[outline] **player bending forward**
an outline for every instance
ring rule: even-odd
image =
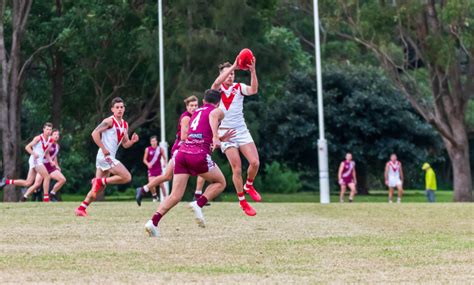
[[[385,171],[384,175],[386,184],[389,188],[389,203],[393,203],[393,198],[394,188],[396,187],[398,191],[397,203],[401,203],[401,199],[403,195],[403,181],[404,177],[401,162],[398,161],[396,154],[391,154],[390,161],[386,163]]]
[[[127,123],[123,118],[125,110],[124,102],[121,98],[117,97],[112,100],[111,105],[112,116],[105,119],[100,123],[92,133],[92,137],[94,141],[99,148],[96,159],[96,175],[92,182],[92,187],[85,199],[75,211],[77,216],[87,216],[86,208],[96,199],[97,192],[104,190],[107,184],[125,184],[131,181],[131,175],[125,166],[115,158],[116,153],[121,143],[125,149],[130,147],[140,139],[135,132],[129,140]]]
[[[3,178],[0,182],[0,187],[12,184],[16,186],[28,187],[32,185],[37,173],[43,177],[43,189],[44,195],[43,202],[49,202],[49,194],[48,194],[50,182],[50,176],[44,164],[44,157],[49,158],[49,150],[50,146],[54,143],[52,138],[50,137],[52,130],[52,124],[48,122],[44,124],[43,129],[43,133],[37,136],[25,147],[26,151],[30,154],[29,163],[29,171],[26,180],[16,180]]]
[[[226,185],[225,179],[219,167],[212,161],[211,154],[212,150],[220,146],[221,142],[227,140],[234,135],[234,131],[228,131],[220,138],[218,134],[218,128],[220,123],[224,117],[224,114],[218,107],[220,99],[220,92],[216,90],[206,90],[204,98],[204,105],[196,110],[192,117],[187,139],[180,148],[175,158],[174,175],[173,187],[170,196],[160,204],[157,211],[145,225],[145,229],[150,237],[155,237],[159,236],[158,225],[162,217],[182,199],[189,177],[198,175],[202,177],[210,183],[201,197],[196,201],[189,203],[194,212],[199,226],[205,227],[205,220],[202,211],[202,207],[209,201],[218,196],[224,189]]]

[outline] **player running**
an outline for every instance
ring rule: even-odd
[[[218,166],[212,160],[211,155],[212,149],[220,146],[221,142],[227,140],[235,134],[233,131],[228,131],[220,138],[218,134],[218,127],[224,116],[224,114],[218,107],[220,99],[220,92],[216,90],[206,90],[204,100],[204,105],[200,108],[198,108],[191,118],[191,124],[187,139],[181,147],[175,157],[174,177],[173,186],[170,196],[160,204],[157,211],[145,225],[145,229],[151,238],[159,236],[158,224],[162,217],[182,199],[189,177],[199,175],[210,183],[205,192],[198,200],[189,204],[195,213],[197,221],[200,227],[205,227],[205,220],[202,212],[202,208],[208,201],[213,199],[219,195],[224,189],[226,185],[225,178]]]
[[[51,179],[56,180],[56,182],[52,190],[49,194],[50,200],[54,202],[58,201],[56,194],[66,182],[66,179],[62,173],[60,166],[59,168],[58,156],[60,148],[58,142],[60,138],[59,130],[53,128],[51,138],[54,140],[49,149],[49,157],[44,157],[44,165],[50,175]],[[20,199],[21,202],[26,202],[29,195],[41,186],[43,179],[41,175],[37,173],[34,183]]]
[[[52,130],[52,124],[48,122],[43,125],[43,133],[37,136],[25,147],[26,151],[30,154],[29,163],[29,171],[26,180],[16,180],[4,178],[0,181],[0,187],[7,185],[13,185],[17,186],[28,187],[33,184],[35,178],[37,173],[43,177],[43,189],[44,195],[43,202],[49,202],[49,195],[48,195],[50,180],[50,176],[44,164],[44,158],[49,156],[49,148],[55,142],[50,137]]]
[[[338,179],[340,186],[341,191],[340,192],[340,203],[344,203],[344,195],[346,190],[349,186],[350,190],[349,202],[353,202],[354,197],[357,192],[356,187],[357,181],[356,176],[355,163],[352,159],[352,153],[347,153],[344,161],[340,165],[338,172]]]
[[[162,147],[158,146],[158,141],[157,136],[152,136],[150,139],[150,146],[146,148],[143,159],[143,163],[147,166],[148,170],[148,182],[150,182],[155,178],[162,174],[162,166],[161,159],[165,160],[166,158],[164,150]],[[152,195],[153,202],[158,202],[158,197],[156,187],[150,187],[149,189]],[[162,182],[159,186],[162,192],[163,197],[166,197],[166,191],[165,187]],[[164,161],[164,165],[166,165],[166,161]]]
[[[75,211],[77,216],[87,216],[86,208],[96,199],[97,192],[104,190],[107,184],[125,184],[131,182],[131,174],[123,164],[115,158],[119,146],[121,145],[125,148],[129,148],[139,140],[138,136],[135,132],[130,140],[128,133],[128,124],[123,118],[125,107],[124,101],[119,97],[115,97],[111,103],[111,110],[113,115],[103,120],[92,133],[92,137],[94,141],[99,148],[96,159],[96,175],[92,182],[92,187],[85,199]]]
[[[173,177],[174,162],[174,158],[183,142],[187,139],[188,135],[189,125],[190,119],[194,113],[198,106],[198,98],[194,95],[185,99],[184,102],[186,106],[186,111],[182,113],[179,119],[175,142],[171,150],[172,157],[169,162],[164,174],[157,177],[153,179],[147,184],[143,186],[136,189],[136,201],[139,207],[141,206],[141,202],[146,193],[151,190],[149,188],[155,187],[167,181],[170,181]],[[198,177],[196,190],[195,197],[199,198],[202,193],[202,188],[204,184],[204,179]],[[201,193],[199,195],[198,190],[201,189]]]
[[[401,162],[398,161],[396,154],[391,154],[390,161],[386,163],[385,171],[384,173],[385,183],[389,188],[389,203],[393,203],[393,197],[394,187],[396,187],[398,191],[397,203],[401,203],[401,199],[403,195],[403,183],[404,177]]]
[[[211,89],[217,89],[221,91],[221,103],[219,107],[225,115],[218,132],[222,134],[229,130],[236,130],[236,135],[230,141],[221,143],[221,150],[226,156],[230,163],[233,175],[232,179],[236,190],[241,207],[246,215],[252,216],[256,215],[256,211],[249,205],[245,198],[245,191],[255,202],[261,202],[261,196],[252,185],[258,171],[260,162],[256,146],[248,129],[245,122],[243,112],[243,105],[244,97],[257,94],[258,88],[258,81],[255,67],[256,61],[254,57],[249,67],[251,78],[251,85],[248,86],[242,83],[234,83],[234,71],[238,69],[237,64],[237,58],[233,65],[227,62],[219,66],[220,74],[212,85]],[[240,153],[246,158],[249,164],[246,183],[243,185],[241,158]]]

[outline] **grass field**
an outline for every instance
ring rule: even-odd
[[[323,205],[312,203],[264,203],[256,205],[257,217],[245,217],[236,203],[217,202],[204,209],[208,224],[206,229],[198,228],[185,204],[181,204],[163,219],[160,226],[162,238],[152,239],[145,236],[143,225],[157,206],[148,201],[139,209],[133,202],[109,202],[93,204],[86,219],[72,216],[77,203],[45,203],[0,204],[0,284],[33,282],[52,283],[168,283],[282,283],[301,284],[354,282],[359,283],[413,282],[436,283],[474,283],[474,204],[439,203],[435,204],[406,203],[402,204],[375,203],[337,204]]]

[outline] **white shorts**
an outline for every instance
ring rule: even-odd
[[[394,187],[401,186],[402,184],[402,183],[399,177],[388,177],[388,187]]]
[[[29,169],[33,169],[37,166],[44,165],[44,158],[40,156],[39,156],[36,160],[32,154],[29,159]]]
[[[221,143],[221,150],[223,153],[229,148],[234,147],[238,149],[241,146],[254,142],[252,137],[249,131],[246,126],[244,126],[235,129],[236,133],[234,137],[229,140],[229,141]],[[219,136],[221,136],[225,134],[229,129],[219,129]]]
[[[100,151],[97,155],[96,160],[96,168],[100,168],[102,171],[106,171],[120,164],[121,162],[114,157],[110,156],[111,155],[104,157],[104,156]]]

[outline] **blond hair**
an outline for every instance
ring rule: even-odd
[[[198,100],[197,96],[193,95],[188,97],[184,100],[184,102],[186,106],[190,103],[193,102],[197,102]]]

